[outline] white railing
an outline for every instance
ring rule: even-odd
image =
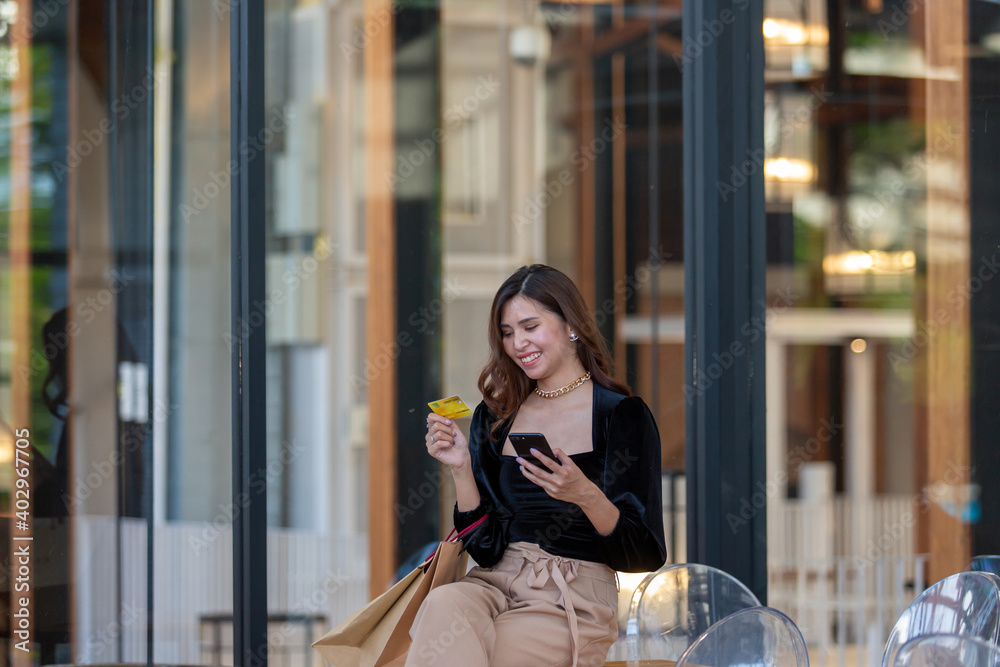
[[[863,500],[841,498],[813,501],[770,499],[768,509],[768,561],[812,560],[843,556],[858,556],[872,560],[886,556],[903,556],[915,553],[915,533],[918,510],[910,494],[874,496]]]
[[[914,554],[914,510],[909,496],[880,496],[867,500],[773,501],[768,505],[769,605],[787,612],[803,631],[816,665],[876,665],[893,622],[924,586],[925,556]],[[114,517],[84,517],[74,519],[74,601],[77,638],[72,662],[145,662],[146,633],[146,525],[142,520],[124,519],[119,533]],[[159,663],[190,664],[210,662],[209,644],[218,639],[205,630],[204,618],[232,614],[232,534],[229,526],[216,527],[206,523],[170,522],[155,528],[153,575],[154,613],[154,659]],[[297,643],[307,642],[310,634],[332,627],[368,601],[367,540],[364,534],[334,537],[306,531],[270,529],[268,536],[268,587],[269,615],[298,614],[324,617],[320,625],[294,637]],[[674,512],[664,512],[665,525],[673,524],[683,545],[683,485],[664,490],[676,496]],[[116,592],[120,575],[122,608],[118,614]],[[222,662],[231,664],[231,655],[223,647]],[[316,667],[322,664],[317,655],[307,653]],[[671,560],[676,563],[681,548],[672,549]],[[309,664],[298,657],[294,664]],[[279,639],[287,644],[290,635]]]
[[[923,573],[927,557],[922,555],[884,557],[871,561],[855,557],[843,557],[822,561],[769,563],[768,605],[786,612],[798,625],[810,649],[811,663],[820,667],[827,665],[880,665],[883,646],[895,621],[919,592],[925,588]]]
[[[916,510],[910,495],[897,496],[876,496],[863,500],[839,499],[807,501],[771,501],[768,508],[768,563],[769,581],[768,604],[785,612],[798,624],[808,644],[815,665],[879,665],[882,649],[894,622],[906,607],[925,587],[924,573],[927,557],[915,553]]]
[[[134,519],[122,519],[120,534],[114,517],[85,516],[74,519],[75,571],[71,576],[76,592],[74,603],[77,635],[75,663],[146,662],[147,547],[145,521]],[[208,523],[171,522],[155,527],[153,572],[154,660],[159,663],[200,664],[215,654],[212,634],[206,631],[204,619],[232,615],[232,534],[230,526],[215,527]],[[270,616],[303,615],[320,617],[323,633],[368,602],[367,538],[363,535],[331,536],[289,529],[268,529],[268,611]],[[288,646],[293,631],[286,623],[268,627],[272,646]],[[224,662],[231,664],[231,622],[222,652]],[[117,609],[118,573],[121,577],[121,614]],[[303,634],[295,632],[296,641],[308,641],[310,628]],[[309,653],[313,665],[322,665],[320,657]],[[118,655],[119,635],[123,652]]]

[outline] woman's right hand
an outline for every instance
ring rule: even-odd
[[[454,471],[468,466],[470,462],[470,457],[467,439],[462,432],[452,421],[434,413],[429,413],[427,418],[428,432],[425,438],[428,453],[442,463],[448,466]]]

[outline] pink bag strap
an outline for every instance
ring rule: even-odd
[[[445,541],[458,541],[462,539],[485,521],[488,517],[488,513],[486,513],[476,521],[455,535],[457,529],[453,528],[448,537]]]
[[[456,528],[452,529],[445,541],[448,542],[456,542],[462,539],[483,523],[488,517],[488,512],[472,524],[456,534]],[[426,558],[423,564],[426,564],[436,555],[437,549],[431,555]]]

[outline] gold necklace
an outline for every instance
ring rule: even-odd
[[[587,372],[585,375],[558,389],[550,391],[545,391],[536,386],[534,392],[543,398],[550,399],[555,398],[571,391],[579,387],[591,378],[591,373]]]

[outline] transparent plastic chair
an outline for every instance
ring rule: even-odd
[[[1000,667],[1000,650],[994,645],[981,639],[969,636],[934,634],[921,636],[907,642],[897,654],[893,667]]]
[[[1000,576],[1000,555],[981,555],[973,558],[968,569],[970,571],[985,572]]]
[[[938,582],[919,595],[902,614],[896,623],[886,645],[882,662],[883,667],[891,667],[902,646],[911,640],[925,635],[940,634],[971,636],[996,644],[1000,636],[1000,577],[984,572],[963,572],[948,577]]]
[[[664,567],[646,577],[636,588],[631,600],[626,627],[626,646],[629,660],[652,659],[676,660],[692,643],[715,623],[735,612],[760,605],[758,600],[747,587],[730,575],[713,567],[696,564],[677,564]]]
[[[767,607],[757,607],[739,611],[719,621],[693,643],[676,662],[676,667],[690,666],[709,667],[808,667],[809,661],[806,646],[801,633],[793,621],[781,612]]]

